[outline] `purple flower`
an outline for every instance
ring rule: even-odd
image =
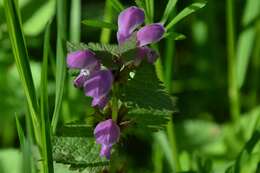
[[[158,58],[158,54],[156,52],[149,48],[143,46],[147,46],[149,44],[157,42],[161,39],[162,39],[163,35],[165,32],[164,26],[158,23],[154,23],[154,24],[147,25],[138,30],[136,34],[137,44],[138,49],[137,56],[135,60],[135,64],[139,64],[144,57],[148,57],[148,62],[153,63]],[[133,6],[128,8],[121,12],[118,18],[118,30],[117,35],[118,43],[121,44],[125,43],[132,35],[137,28],[144,22],[144,13],[142,9]]]
[[[80,74],[76,77],[74,81],[74,85],[79,88],[80,88],[84,87],[85,95],[93,98],[92,102],[92,106],[97,106],[100,108],[104,108],[108,101],[108,95],[113,83],[113,77],[112,73],[108,70],[101,70],[101,66],[93,52],[88,50],[83,50],[85,51],[78,51],[68,54],[67,60],[67,64],[69,68],[73,68],[80,69]]]
[[[92,102],[92,106],[97,106],[101,108],[102,108],[107,104],[108,100],[108,94],[112,86],[113,82],[113,76],[110,70],[101,70],[94,73],[84,82],[84,87],[85,95],[93,98]]]
[[[133,6],[126,9],[119,14],[118,21],[118,29],[117,36],[119,44],[123,43],[132,35],[133,31],[143,23],[145,18],[145,15],[143,10],[134,6]]]
[[[137,36],[137,41],[138,46],[144,46],[153,43],[157,42],[162,38],[165,31],[164,27],[160,24],[157,23],[153,24],[147,25],[143,27],[139,30],[138,29]]]
[[[67,59],[67,64],[69,68],[78,69],[88,69],[86,70],[92,71],[97,68],[100,67],[99,62],[97,60],[95,55],[92,51],[88,50],[78,50],[80,51],[73,52],[68,54]]]
[[[109,119],[99,123],[96,127],[94,131],[94,134],[96,139],[96,143],[101,144],[101,147],[100,156],[107,157],[105,158],[110,159],[111,149],[114,143],[118,142],[120,135],[120,129],[118,125],[111,119]]]

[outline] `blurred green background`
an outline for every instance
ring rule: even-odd
[[[168,49],[173,49],[174,55],[172,65],[172,70],[170,94],[177,97],[177,111],[172,118],[175,123],[176,138],[181,166],[183,171],[194,170],[209,171],[212,167],[212,172],[223,172],[231,164],[243,147],[246,141],[250,138],[260,116],[260,0],[234,0],[234,21],[237,76],[241,115],[239,122],[234,126],[231,122],[230,108],[228,92],[228,74],[226,16],[226,0],[209,0],[204,8],[186,18],[176,25],[174,30],[185,35],[186,39],[176,42],[169,47],[167,38],[159,44],[162,62],[165,67],[168,63],[165,58]],[[24,116],[27,112],[25,98],[14,62],[6,24],[2,1],[0,0],[0,128],[0,173],[11,173],[19,172],[20,161],[19,143],[14,118],[17,114],[24,123]],[[55,16],[55,0],[19,0],[24,31],[30,57],[33,76],[37,90],[39,88],[44,30],[49,19]],[[157,172],[161,170],[156,165],[156,158],[160,157],[156,151],[167,153],[167,147],[162,149],[163,143],[159,144],[152,139],[153,134],[145,134],[140,133],[133,135],[128,135],[120,145],[120,159],[122,171],[133,172]],[[63,107],[62,122],[85,119],[89,111],[89,101],[73,88],[69,80],[68,82]],[[81,0],[81,19],[103,19],[105,0]],[[101,30],[81,25],[81,31],[80,36],[81,42],[99,42]],[[163,13],[168,0],[155,0],[155,21],[159,21]],[[53,107],[55,90],[54,75],[54,64],[49,72],[50,82],[49,86],[50,106]],[[194,1],[183,1],[179,0],[176,6],[176,13]],[[167,155],[163,159],[164,166],[161,171],[170,172]],[[121,2],[126,6],[135,5],[133,0],[125,0]],[[68,14],[67,21],[72,26],[75,21]],[[111,43],[116,43],[116,33],[112,32]],[[113,22],[116,23],[118,13],[113,11]],[[52,41],[55,43],[56,32],[52,32]],[[70,11],[72,0],[68,4],[67,10]],[[53,51],[56,45],[52,44]],[[68,32],[68,36],[73,34]]]

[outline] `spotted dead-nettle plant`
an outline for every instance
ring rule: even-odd
[[[97,122],[94,131],[94,135],[96,139],[96,143],[101,145],[100,155],[110,159],[112,146],[119,141],[120,135],[125,128],[138,127],[135,129],[142,129],[159,130],[166,122],[171,110],[166,106],[171,105],[171,100],[163,90],[164,89],[156,76],[152,63],[154,63],[159,56],[157,52],[149,47],[150,44],[158,42],[163,38],[165,31],[164,26],[159,23],[155,23],[147,25],[143,25],[145,18],[145,14],[143,10],[137,7],[133,6],[121,12],[118,17],[117,45],[106,45],[89,43],[85,45],[75,46],[70,45],[74,50],[67,55],[67,65],[69,69],[78,69],[79,73],[74,80],[75,87],[83,89],[85,95],[92,98],[92,105],[99,114],[103,115],[103,121]],[[154,122],[147,121],[147,119],[152,119],[155,118]],[[161,124],[156,122],[156,118],[161,120]],[[144,77],[147,76],[147,81]]]

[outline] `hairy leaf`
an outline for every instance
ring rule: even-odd
[[[110,162],[105,159],[106,158],[101,158],[99,155],[99,145],[96,144],[93,138],[77,137],[55,137],[53,143],[53,159],[58,163],[69,164],[71,169],[77,169],[81,171],[86,171],[86,170],[93,173],[98,172],[99,172],[104,169],[106,169]]]
[[[153,65],[144,62],[141,65],[137,70],[132,80],[131,78],[123,89],[122,87],[121,98],[121,100],[129,103],[132,105],[137,105],[137,107],[149,109],[166,110],[173,110],[173,101],[170,96],[166,93],[165,89],[161,81],[157,78],[155,70]]]
[[[172,113],[172,111],[170,111],[164,110],[164,111],[153,109],[136,108],[132,108],[128,113],[128,118],[130,118],[130,123],[131,121],[134,125],[134,127],[144,130],[148,130],[152,131],[163,130],[165,127]]]

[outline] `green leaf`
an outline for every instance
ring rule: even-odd
[[[243,172],[256,172],[256,171],[258,168],[259,170],[258,165],[260,161],[260,149],[259,145],[258,146],[258,151],[254,151],[254,150],[257,146],[258,143],[259,144],[260,134],[260,130],[256,130],[253,134],[252,136],[247,142],[242,150],[239,154],[234,165],[230,166],[227,170],[226,172]]]
[[[87,26],[95,27],[100,28],[108,28],[112,30],[117,30],[117,26],[114,24],[107,22],[98,20],[94,20],[86,19],[88,20],[83,20],[82,23]]]
[[[38,109],[38,102],[36,97],[36,93],[32,77],[31,69],[29,63],[29,59],[25,42],[23,32],[21,28],[21,23],[18,7],[14,0],[4,0],[4,6],[7,24],[7,27],[9,31],[9,34],[13,52],[16,64],[22,83],[23,87],[27,100],[31,117],[30,117],[33,124],[34,131],[35,137],[38,143],[39,143],[40,132],[39,131],[39,123],[37,115]]]
[[[55,0],[48,0],[42,5],[40,7],[36,12],[32,14],[28,20],[23,24],[24,32],[27,35],[31,36],[35,36],[42,32],[50,19],[54,16],[55,12]]]
[[[171,38],[177,41],[179,40],[183,40],[186,39],[186,36],[183,34],[175,32],[168,32],[164,34],[164,38]]]
[[[236,54],[238,59],[237,62],[237,78],[238,87],[241,88],[244,82],[248,66],[250,58],[251,53],[254,46],[253,42],[254,44],[255,31],[254,27],[250,27],[242,32],[239,37],[238,41],[237,50]]]
[[[184,18],[193,13],[202,8],[206,5],[206,2],[196,2],[194,3],[189,6],[185,8],[171,20],[171,21],[166,27],[167,31],[168,30],[174,26],[174,25]]]
[[[124,10],[124,6],[122,4],[119,0],[109,0],[113,8],[119,13],[123,10]]]
[[[147,130],[152,131],[164,130],[166,125],[170,118],[173,112],[172,111],[151,109],[138,108],[134,107],[129,110],[127,117],[130,118],[130,122],[133,123],[134,123],[134,127],[137,128],[141,129],[143,131]]]
[[[257,18],[257,15],[259,18],[260,12],[260,1],[258,0],[247,0],[246,3],[246,4],[244,12],[242,19],[242,23],[244,27],[245,26],[252,22],[253,20]]]
[[[137,107],[149,109],[166,110],[173,110],[173,101],[170,96],[166,93],[165,89],[161,81],[157,78],[155,70],[153,65],[143,62],[140,67],[139,66],[133,78],[129,80],[124,88],[122,88],[121,95],[121,100],[137,106]]]
[[[94,173],[96,172],[100,172],[101,170],[106,169],[110,162],[105,159],[106,158],[101,158],[99,155],[99,145],[96,144],[93,138],[73,137],[54,137],[53,157],[56,162],[70,165],[71,168],[76,169],[83,170],[87,170]]]
[[[166,7],[162,18],[161,21],[163,24],[168,20],[168,18],[174,9],[175,6],[177,2],[177,0],[169,0]]]
[[[78,124],[72,123],[71,124],[67,124],[63,126],[57,130],[57,135],[61,136],[70,137],[93,137],[93,127],[90,125],[84,124],[86,123],[82,124]]]

